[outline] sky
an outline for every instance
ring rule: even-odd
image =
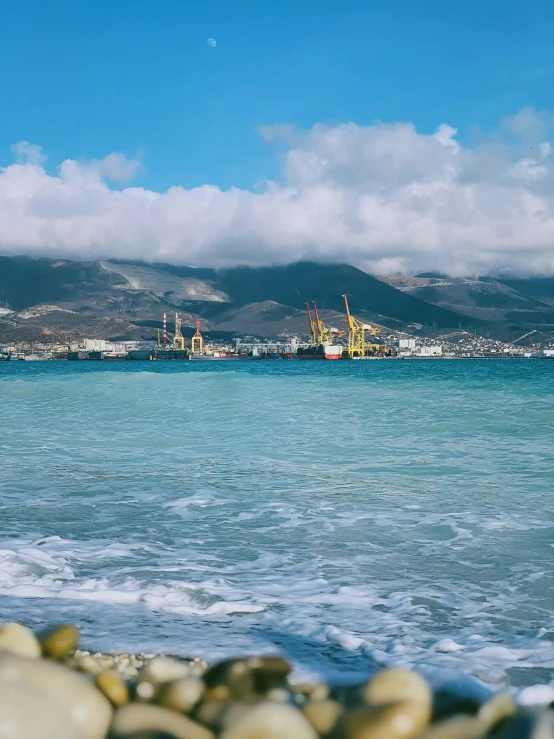
[[[0,0],[0,252],[59,258],[131,258],[204,266],[286,263],[300,259],[351,263],[373,272],[438,270],[452,274],[554,273],[554,3],[550,0],[467,0],[462,4],[433,0],[201,0]]]

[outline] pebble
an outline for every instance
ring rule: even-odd
[[[42,722],[46,733],[51,712],[45,709],[46,704],[56,707],[60,714],[66,718],[67,730],[59,736],[73,736],[83,739],[104,739],[108,729],[112,715],[112,709],[106,698],[82,675],[50,660],[23,657],[5,651],[0,653],[0,691],[4,713],[4,723],[11,720],[17,724],[25,719],[25,714],[32,715],[39,726]],[[45,736],[42,730],[38,733],[22,733],[17,739]],[[17,699],[7,705],[5,697],[8,690],[17,694]]]
[[[430,707],[412,700],[399,703],[392,703],[382,706],[374,707],[366,706],[346,713],[339,722],[337,729],[340,737],[346,739],[412,739],[418,736],[427,725],[430,717]]]
[[[116,711],[111,729],[110,736],[116,739],[141,735],[146,736],[148,732],[173,739],[213,739],[214,735],[211,731],[187,717],[162,707],[135,703],[124,706]]]
[[[417,673],[407,669],[393,668],[383,670],[371,679],[363,689],[363,697],[366,704],[370,706],[384,706],[391,703],[413,701],[431,707],[432,699],[432,692],[425,679]]]
[[[226,660],[215,665],[206,671],[203,678],[209,689],[218,686],[224,686],[228,688],[233,698],[240,699],[256,694],[263,694],[272,689],[286,686],[286,678],[291,670],[290,664],[282,657],[274,656],[266,656],[262,657],[252,657],[241,659]]]
[[[343,711],[341,704],[336,701],[327,699],[321,700],[309,700],[303,707],[303,713],[311,725],[319,734],[326,735],[330,733],[336,724]]]
[[[157,685],[179,679],[188,677],[191,673],[187,663],[169,658],[160,656],[152,659],[145,665],[140,674],[140,680],[148,680]]]
[[[10,622],[0,626],[0,648],[23,656],[34,658],[41,656],[41,647],[38,640],[31,630],[18,623]]]
[[[467,716],[457,716],[441,722],[429,727],[418,739],[479,739],[485,735],[484,727],[476,718]]]
[[[165,707],[183,713],[189,713],[199,701],[204,693],[205,687],[203,682],[196,678],[183,678],[165,684],[161,686],[156,702]]]
[[[512,716],[516,713],[516,706],[512,697],[506,693],[499,693],[480,707],[477,713],[477,719],[485,733],[489,731],[503,720]]]
[[[296,692],[307,697],[315,701],[321,701],[327,699],[329,696],[329,687],[320,683],[304,683],[296,686]]]
[[[42,647],[42,651],[43,655],[56,660],[63,660],[69,656],[77,647],[79,640],[79,633],[77,629],[71,625],[67,624],[62,624],[39,632],[38,637]]]
[[[114,706],[118,707],[126,704],[129,700],[129,691],[127,686],[121,675],[114,671],[106,671],[97,675],[95,682],[96,686],[108,699]]]
[[[0,679],[0,739],[83,739],[74,723],[69,710],[64,706],[52,700],[50,696],[34,691],[30,692],[26,685],[15,683],[5,683]]]
[[[306,718],[299,710],[288,705],[267,702],[263,702],[251,708],[224,730],[220,739],[317,739],[317,734]]]

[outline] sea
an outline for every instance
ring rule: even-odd
[[[437,685],[447,684],[474,696],[505,688],[518,693],[536,684],[554,693],[554,361],[526,359],[454,359],[450,360],[134,362],[0,362],[0,621],[19,620],[35,629],[54,622],[72,622],[82,630],[82,644],[93,650],[173,654],[211,661],[236,655],[278,653],[293,661],[295,679],[325,679],[338,684],[357,682],[383,666],[413,665]]]

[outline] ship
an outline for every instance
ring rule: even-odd
[[[324,359],[331,360],[342,359],[343,355],[343,348],[341,345],[327,344],[321,344],[317,345],[311,345],[307,347],[300,347],[297,349],[296,356],[297,359]]]

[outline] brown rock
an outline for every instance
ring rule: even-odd
[[[116,711],[112,725],[110,735],[116,739],[122,739],[139,735],[147,735],[147,732],[156,733],[177,739],[213,739],[214,736],[212,732],[189,718],[162,707],[135,703],[124,706]]]
[[[95,680],[97,688],[103,693],[114,706],[118,707],[126,704],[129,700],[129,692],[126,684],[120,674],[114,671],[106,671],[97,675]]]
[[[79,640],[79,632],[73,625],[66,624],[51,627],[40,632],[38,637],[42,647],[42,651],[43,655],[56,660],[63,660],[71,654],[77,647]]]
[[[405,702],[376,707],[367,706],[347,713],[340,719],[337,728],[337,735],[345,739],[412,739],[420,734],[427,725],[430,717],[430,707],[413,701],[405,701]]]
[[[431,706],[432,694],[430,688],[424,678],[417,673],[407,669],[394,668],[383,670],[373,677],[366,685],[363,691],[364,702],[371,706],[383,706],[391,703],[411,701]]]
[[[320,734],[325,735],[330,733],[336,724],[339,717],[343,711],[341,704],[336,701],[328,699],[322,700],[311,700],[306,703],[302,709],[304,714],[313,728]]]
[[[286,678],[290,672],[291,668],[288,662],[279,656],[266,656],[229,660],[221,662],[208,669],[203,677],[204,681],[208,688],[214,688],[218,686],[224,686],[228,688],[232,697],[239,700],[253,694],[263,694],[273,688],[284,687]]]
[[[420,735],[418,739],[480,739],[485,736],[485,731],[482,724],[474,717],[466,716],[456,716],[452,718],[438,723],[431,726]]]

